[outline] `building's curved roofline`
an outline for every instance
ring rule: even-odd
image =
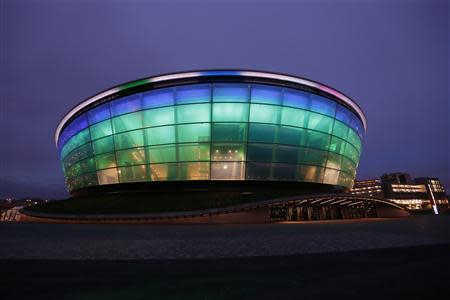
[[[84,108],[104,98],[125,90],[146,84],[168,82],[175,80],[179,80],[198,77],[206,77],[219,76],[223,77],[230,76],[236,76],[258,78],[269,79],[295,83],[317,89],[335,97],[353,109],[362,121],[364,129],[367,130],[367,121],[364,113],[357,103],[341,92],[335,89],[321,83],[312,80],[286,74],[271,72],[251,70],[230,70],[222,69],[220,70],[206,70],[188,71],[166,74],[135,80],[110,88],[91,97],[78,104],[67,113],[60,121],[55,131],[55,143],[58,144],[59,135],[67,122],[78,112]]]

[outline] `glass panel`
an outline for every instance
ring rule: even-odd
[[[308,131],[308,137],[307,146],[311,148],[315,148],[320,149],[327,150],[330,140],[330,135],[327,134],[314,131]]]
[[[260,144],[248,144],[247,151],[247,160],[250,161],[268,162],[272,162],[273,152],[272,148],[273,146],[272,145]]]
[[[176,141],[180,143],[187,142],[206,142],[210,141],[210,124],[208,123],[204,123],[200,124],[177,125],[178,141]]]
[[[151,181],[156,181],[177,180],[177,164],[152,164],[149,166],[151,170]]]
[[[225,144],[214,144],[212,145],[211,154],[211,160],[218,161],[241,161],[245,160],[245,152],[246,148],[245,144],[234,144],[229,143]]]
[[[103,153],[114,151],[114,147],[113,138],[112,136],[108,136],[108,137],[103,138],[93,141],[93,144],[92,142],[94,153],[97,155]]]
[[[334,137],[332,137],[329,149],[331,151],[339,154],[343,154],[345,153],[344,147],[345,149],[346,142],[338,138]]]
[[[305,109],[305,110],[309,110],[310,108],[310,94],[307,92],[286,88],[284,91],[283,100],[283,104],[284,106],[288,106]]]
[[[353,185],[353,182],[352,177],[351,177],[346,174],[342,172],[340,172],[339,177],[338,184],[345,187],[349,189],[351,189]]]
[[[200,144],[179,144],[178,147],[178,161],[209,161],[210,159],[210,151],[209,153],[210,144],[208,143],[204,143]]]
[[[330,116],[334,117],[336,109],[336,102],[333,101],[324,97],[312,94],[311,99],[311,110],[317,112]]]
[[[109,119],[90,126],[90,131],[92,140],[94,140],[102,137],[111,135],[112,133],[112,131],[111,120]]]
[[[164,89],[159,89],[146,92],[142,94],[142,108],[145,109],[158,107],[165,106],[169,106],[174,104],[174,89],[172,88],[162,88]]]
[[[350,142],[359,152],[361,149],[361,142],[360,138],[356,132],[354,130],[350,129],[348,133],[348,142]]]
[[[298,176],[297,178],[299,181],[310,182],[322,183],[323,178],[324,168],[319,167],[315,166],[304,165],[300,165],[298,171]]]
[[[93,152],[91,143],[89,143],[82,146],[81,146],[68,154],[63,160],[63,164],[65,168],[67,168],[76,162],[91,156],[93,155]]]
[[[71,122],[62,132],[58,140],[58,148],[61,149],[66,142],[73,136],[87,127],[88,127],[88,121],[85,113]]]
[[[213,121],[218,122],[247,122],[248,120],[249,108],[249,104],[243,103],[214,103],[213,106]]]
[[[138,129],[142,128],[143,124],[142,119],[142,112],[140,111],[138,112],[132,113],[117,117],[116,117],[112,119],[114,132],[116,133]]]
[[[331,132],[331,128],[333,124],[333,119],[320,114],[314,113],[311,112],[309,116],[308,128],[314,130],[323,131],[321,132],[329,133]]]
[[[119,183],[117,169],[115,168],[111,168],[113,169],[109,169],[97,171],[97,175],[99,184],[101,185],[110,184],[114,184]]]
[[[301,157],[300,155],[299,159],[301,163],[313,165],[324,166],[326,165],[328,156],[328,152],[312,149],[306,149],[306,151],[304,151],[300,152]]]
[[[95,158],[97,169],[104,169],[116,167],[116,162],[115,153],[106,153],[108,154],[103,154],[95,157]]]
[[[247,84],[229,83],[218,83],[214,85],[213,96],[213,101],[218,102],[249,102],[249,88]]]
[[[127,132],[124,133],[115,135],[115,146],[116,150],[143,146],[144,145],[144,141],[143,130],[137,130],[133,131]]]
[[[353,113],[342,105],[337,105],[336,117],[335,118],[349,125],[350,125]]]
[[[120,177],[120,182],[138,182],[147,181],[147,176],[146,165],[138,165],[140,166],[121,167],[118,172]]]
[[[297,165],[281,164],[274,164],[273,167],[273,179],[282,180],[295,181],[297,172]]]
[[[147,161],[149,160],[150,163],[157,163],[172,162],[176,162],[176,145],[165,145],[163,146],[156,146],[148,147],[147,150]]]
[[[304,110],[287,107],[283,107],[281,113],[281,119],[280,124],[298,127],[305,127],[305,125],[308,119],[309,112],[308,112]]]
[[[205,102],[209,102],[211,98],[211,84],[196,84],[194,85],[189,85],[178,87],[176,89],[176,104],[194,103]]]
[[[341,168],[341,156],[332,152],[329,152],[326,167],[329,168],[340,170]]]
[[[209,162],[199,162],[195,163],[183,163],[179,164],[178,177],[179,180],[204,180],[209,179],[209,176],[210,166]]]
[[[111,118],[110,114],[109,103],[106,103],[91,109],[87,112],[88,117],[90,125],[91,124],[97,123],[99,122]]]
[[[165,144],[175,143],[175,126],[163,126],[161,127],[149,128],[144,130],[146,144],[148,145],[152,145]]]
[[[282,100],[281,97],[281,90],[283,90],[279,87],[271,86],[267,85],[253,84],[251,88],[252,88],[251,93],[251,102],[254,103],[265,103],[270,104],[281,105]]]
[[[182,105],[176,107],[177,123],[191,123],[206,122],[210,122],[210,113],[211,115],[210,109],[211,105],[209,103],[207,104]]]
[[[211,165],[211,180],[240,180],[245,178],[245,162],[212,162]]]
[[[261,142],[274,143],[276,140],[276,130],[278,126],[274,125],[264,124],[254,124],[250,123],[249,135],[248,138],[249,142]]]
[[[79,162],[78,163],[80,167],[81,171],[81,173],[85,174],[88,173],[95,171],[96,171],[95,161],[93,157],[86,159]]]
[[[335,120],[333,128],[333,135],[334,135],[343,139],[347,139],[349,128],[346,124],[342,123],[341,121]]]
[[[354,176],[356,170],[356,166],[354,162],[353,162],[349,159],[345,157],[342,157],[342,163],[341,167],[342,171],[343,171],[349,174],[350,175]]]
[[[288,127],[280,126],[279,131],[279,143],[281,144],[296,145],[306,145],[307,135],[308,131],[303,129]]]
[[[85,174],[81,177],[82,179],[82,183],[80,187],[85,187],[98,185],[97,174],[96,172],[92,172],[94,173]]]
[[[339,172],[338,170],[330,169],[325,169],[325,171],[323,181],[324,184],[328,184],[337,185],[338,183],[339,176]]]
[[[247,137],[247,123],[242,124],[218,123],[212,123],[212,137],[214,141],[236,141],[234,142],[246,141]]]
[[[297,164],[299,155],[299,149],[298,147],[284,146],[280,146],[280,145],[275,147],[275,160],[273,161],[280,162],[289,163],[293,164]]]
[[[68,154],[74,149],[90,141],[90,137],[89,128],[87,128],[73,136],[64,146],[61,152],[61,157],[63,158]]]
[[[250,113],[250,122],[255,122],[268,123],[277,124],[279,123],[281,107],[277,106],[261,104],[251,104]]]
[[[174,112],[175,108],[172,106],[168,107],[165,107],[148,110],[143,111],[143,123],[144,127],[149,127],[165,125],[170,125],[175,123],[175,119]]]
[[[352,115],[352,117],[351,124],[350,124],[353,129],[355,129],[358,134],[362,137],[364,133],[363,125],[362,124],[359,118],[354,115]]]
[[[120,166],[126,166],[143,164],[146,162],[145,157],[145,153],[144,149],[140,148],[135,148],[137,149],[131,149],[127,150],[117,151],[116,154],[117,165]]]
[[[346,143],[344,155],[349,158],[356,163],[358,163],[358,159],[359,157],[358,153],[354,147],[351,144],[347,143]]]
[[[270,179],[271,165],[271,164],[248,162],[246,165],[246,179],[255,180],[265,180]]]
[[[141,110],[141,103],[140,94],[136,94],[115,100],[111,102],[111,112],[112,116],[116,116],[124,114]]]

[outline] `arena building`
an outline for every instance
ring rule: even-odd
[[[363,111],[354,101],[342,93],[321,83],[294,76],[266,72],[233,70],[209,70],[170,74],[137,80],[104,91],[82,102],[66,114],[56,129],[55,140],[59,152],[68,190],[75,199],[90,196],[134,194],[131,198],[144,197],[146,202],[165,203],[167,210],[184,210],[212,208],[263,202],[270,208],[271,218],[292,220],[361,217],[372,214],[376,205],[389,206],[386,202],[353,196],[349,193],[354,181],[367,124]],[[179,209],[173,207],[190,202]],[[278,206],[276,198],[283,199]]]

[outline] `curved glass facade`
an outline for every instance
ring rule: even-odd
[[[68,189],[71,191],[90,186],[145,181],[205,180],[267,180],[324,183],[351,188],[360,156],[364,128],[356,114],[335,101],[306,91],[269,84],[217,82],[182,85],[151,90],[116,99],[92,108],[68,123],[59,136],[58,146]]]

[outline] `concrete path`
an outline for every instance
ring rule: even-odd
[[[267,256],[347,251],[421,245],[450,244],[450,216],[436,216],[430,215],[412,217],[403,219],[361,220],[247,225],[151,225],[97,224],[43,224],[21,223],[0,223],[0,259],[53,259],[76,260],[94,259],[107,260],[170,259]]]

